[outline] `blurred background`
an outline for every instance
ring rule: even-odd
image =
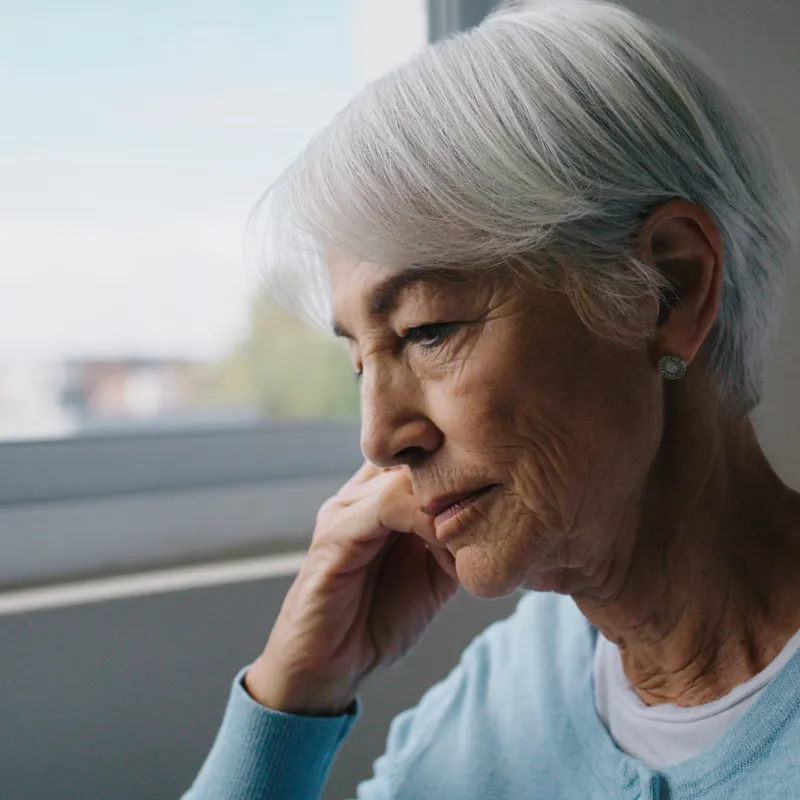
[[[358,466],[358,397],[348,358],[341,345],[304,327],[265,298],[241,259],[244,223],[260,195],[326,121],[362,87],[434,39],[476,24],[492,6],[491,0],[88,0],[0,0],[0,501],[0,795],[5,800],[176,798],[188,787],[214,736],[233,674],[260,650],[310,535],[317,506]],[[629,0],[625,5],[689,37],[720,64],[732,85],[766,121],[797,185],[800,179],[800,7],[796,0]],[[453,666],[461,649],[480,629],[513,609],[514,598],[487,604],[459,596],[408,660],[371,682],[364,695],[364,715],[334,766],[326,797],[350,797],[383,745],[388,720]],[[796,270],[757,428],[783,479],[800,487],[800,295]]]
[[[0,131],[0,316],[0,438],[10,440],[251,422],[274,417],[356,416],[358,399],[339,348],[293,322],[258,295],[256,280],[242,268],[242,227],[257,198],[320,127],[364,85],[426,43],[428,14],[421,0],[308,0],[301,3],[205,0],[70,3],[37,0],[0,4],[0,80],[5,122]]]

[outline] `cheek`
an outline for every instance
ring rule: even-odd
[[[570,440],[567,431],[558,427],[553,420],[540,420],[539,424],[519,433],[512,464],[513,490],[541,528],[547,530],[558,529],[565,532],[571,530],[574,513],[575,498],[585,495],[585,475],[576,443]]]
[[[508,438],[507,431],[514,426],[514,415],[513,384],[494,366],[475,356],[455,364],[445,379],[434,382],[427,393],[429,409],[434,420],[459,456],[497,459],[502,453]]]
[[[546,363],[527,371],[527,380],[517,380],[510,407],[502,416],[512,420],[502,436],[508,447],[514,490],[537,524],[536,536],[549,538],[552,548],[569,546],[574,557],[576,542],[602,548],[605,535],[612,536],[618,515],[629,505],[646,476],[659,445],[661,419],[657,381],[650,373],[645,356],[637,352],[612,353],[591,343],[583,347],[563,347],[568,356],[560,364]]]
[[[620,500],[645,473],[657,449],[660,414],[656,373],[650,369],[645,351],[622,351],[597,340],[581,328],[552,325],[546,338],[521,335],[518,330],[494,339],[491,350],[478,347],[445,378],[434,385],[429,399],[447,441],[451,444],[452,467],[468,467],[505,482],[519,501],[520,514],[527,514],[538,536],[548,531],[565,535],[585,524],[587,517],[609,516],[608,506]]]

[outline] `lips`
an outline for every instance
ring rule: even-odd
[[[476,498],[486,492],[498,484],[490,484],[481,487],[469,489],[461,492],[442,496],[436,498],[431,502],[422,507],[421,510],[427,515],[435,518],[454,506],[466,500]]]

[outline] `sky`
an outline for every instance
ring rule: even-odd
[[[368,81],[395,65],[424,43],[423,0],[82,0],[0,0],[0,361],[141,355],[201,358],[218,358],[242,335],[253,278],[244,267],[240,248],[245,220],[256,200],[311,136]]]

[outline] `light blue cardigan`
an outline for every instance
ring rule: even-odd
[[[592,686],[592,667],[595,632],[570,599],[559,595],[527,593],[511,617],[490,627],[472,642],[449,677],[428,691],[417,707],[398,716],[392,724],[385,754],[375,762],[374,776],[359,786],[358,800],[658,800],[787,800],[800,797],[800,652],[793,657],[745,715],[707,752],[657,773],[618,750],[596,714]],[[251,701],[238,676],[218,737],[186,800],[318,800],[335,753],[355,721],[356,713],[334,718],[301,717],[269,711]]]

